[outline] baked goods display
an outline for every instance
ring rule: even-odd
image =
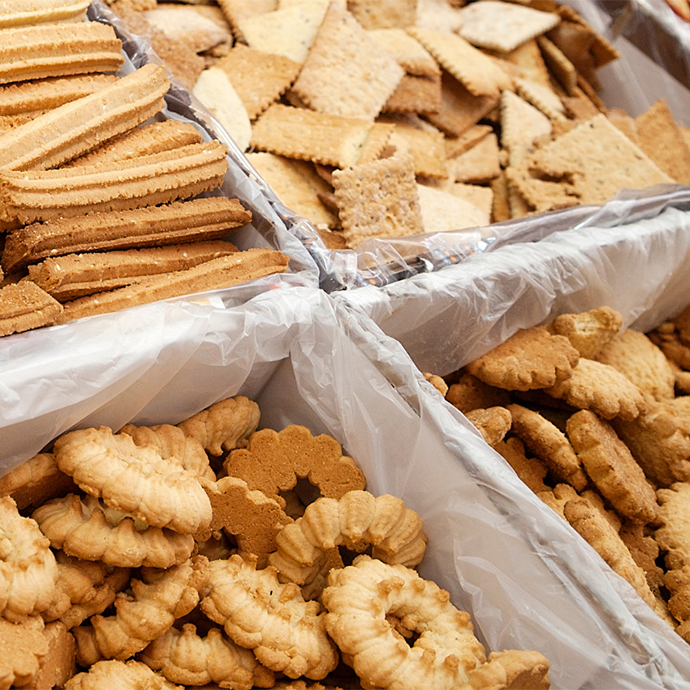
[[[690,182],[690,156],[685,129],[676,122],[663,98],[637,118],[604,104],[596,71],[619,57],[617,50],[573,9],[551,1],[527,4],[492,0],[462,4],[433,0],[394,3],[314,0],[304,1],[276,0],[250,4],[220,0],[198,16],[223,24],[231,35],[209,49],[200,37],[211,35],[195,22],[185,34],[183,24],[192,7],[178,8],[160,1],[108,0],[133,32],[150,36],[154,46],[205,47],[191,54],[199,60],[195,75],[184,66],[177,73],[226,128],[252,164],[287,208],[312,221],[327,249],[355,248],[369,238],[395,238],[474,227],[585,204],[603,204],[623,188],[640,189],[657,184]]]
[[[461,410],[532,491],[563,518],[599,553],[612,569],[628,581],[643,600],[686,641],[690,641],[686,605],[690,567],[684,531],[688,525],[685,498],[690,490],[690,411],[687,374],[690,366],[687,326],[690,308],[646,334],[621,327],[622,315],[604,305],[586,312],[561,314],[549,324],[518,331],[499,346],[444,379],[449,386],[445,398]],[[507,419],[504,425],[496,424],[496,418]]]
[[[280,252],[268,249],[239,250],[225,239],[232,230],[249,224],[253,216],[238,200],[216,195],[229,167],[226,147],[216,141],[204,141],[201,132],[191,123],[166,118],[162,113],[170,83],[163,66],[148,64],[120,76],[125,61],[122,44],[111,25],[83,19],[89,3],[49,0],[23,3],[0,10],[0,102],[0,228],[3,234],[2,269],[0,291],[0,336],[150,302],[229,286],[286,270],[288,259]]]
[[[292,424],[279,431],[258,428],[260,411],[255,401],[239,396],[219,402],[177,425],[126,426],[116,433],[105,427],[73,430],[55,439],[46,450],[0,479],[2,594],[0,639],[8,652],[0,663],[0,687],[64,688],[135,687],[220,687],[241,690],[278,687],[418,688],[422,687],[482,689],[549,688],[549,661],[537,651],[502,650],[488,654],[475,635],[470,615],[451,604],[448,593],[415,572],[428,546],[421,518],[398,497],[368,493],[364,474],[333,437]],[[273,540],[242,538],[251,524],[268,531],[277,526]],[[47,664],[60,650],[60,663]]]

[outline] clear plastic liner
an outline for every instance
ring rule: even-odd
[[[114,325],[120,333],[104,330],[101,339],[80,346],[78,361],[65,356],[67,344],[45,352],[39,371],[29,366],[0,370],[3,399],[22,401],[23,408],[0,428],[2,472],[33,454],[38,438],[42,443],[73,426],[175,423],[228,396],[242,393],[259,402],[262,427],[280,429],[291,423],[305,424],[314,433],[331,433],[363,468],[371,492],[396,494],[422,516],[430,543],[420,573],[449,591],[454,604],[472,614],[478,638],[491,649],[535,649],[550,659],[552,688],[574,690],[690,688],[690,664],[686,644],[639,599],[630,586],[608,569],[590,547],[560,518],[530,493],[459,412],[445,402],[419,372],[400,344],[387,337],[363,313],[311,286],[288,287],[284,283],[237,306],[158,303],[137,314],[133,309]],[[117,334],[124,339],[111,361],[104,357],[103,344]],[[50,412],[40,399],[50,390]],[[18,449],[10,457],[5,448]]]
[[[300,274],[302,281],[315,284],[318,280],[318,270],[302,243],[287,228],[285,223],[272,207],[267,198],[264,190],[251,178],[247,161],[225,130],[193,95],[168,73],[172,85],[166,96],[166,107],[160,115],[161,118],[170,118],[193,123],[203,136],[204,141],[217,140],[227,145],[229,168],[220,190],[212,192],[239,199],[253,214],[252,223],[240,231],[234,231],[229,237],[238,248],[269,247],[281,251],[291,258],[289,271]],[[110,24],[122,41],[126,62],[122,71],[126,73],[150,63],[163,64],[153,50],[148,39],[131,33],[117,15],[100,0],[94,0],[88,10],[88,19]]]

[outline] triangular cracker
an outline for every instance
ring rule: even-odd
[[[577,71],[572,63],[554,43],[545,36],[541,36],[536,39],[545,61],[552,73],[570,96],[574,96],[577,86],[577,80],[578,76]]]
[[[684,137],[671,112],[665,100],[661,99],[656,102],[646,111],[636,118],[637,130],[640,148],[665,172],[677,182],[686,185],[690,184],[690,148],[686,145]]]
[[[298,214],[308,219],[315,225],[324,224],[331,228],[337,225],[336,217],[321,203],[318,194],[331,192],[330,186],[318,176],[311,165],[307,162],[289,159],[269,153],[248,153],[246,157],[268,184],[284,204]]]
[[[376,122],[371,128],[362,148],[357,163],[359,164],[373,161],[383,156],[381,155],[395,129],[395,125],[391,123]],[[323,176],[322,170],[324,166],[317,166],[317,172]],[[332,186],[332,173],[330,183]]]
[[[441,107],[442,98],[441,93],[441,77],[440,73],[435,76],[421,76],[409,74],[405,74],[396,89],[386,102],[383,108],[383,112],[428,114],[438,113]]]
[[[390,141],[393,145],[401,137],[405,147],[414,159],[415,174],[443,178],[447,177],[448,173],[445,163],[445,151],[444,138],[441,132],[426,130],[415,124],[414,120],[410,118],[389,116],[380,118],[380,122],[390,123],[396,126]]]
[[[498,0],[484,0],[480,2],[473,2],[461,10],[463,24],[459,31],[461,36],[476,46],[503,52],[510,52],[522,44],[554,28],[560,21],[560,17],[556,14],[540,11]]]
[[[425,233],[445,232],[488,225],[490,221],[489,215],[473,204],[453,194],[419,184],[417,188]]]
[[[520,68],[523,78],[533,81],[547,87],[550,87],[550,76],[539,47],[535,39],[533,39],[523,44],[504,56],[506,60],[516,65]]]
[[[263,14],[274,11],[278,9],[278,0],[252,0],[252,2],[246,2],[246,0],[217,0],[219,6],[222,12],[232,29],[237,40],[246,40],[242,34],[238,27],[238,22],[247,18]]]
[[[506,72],[496,65],[491,59],[458,35],[416,27],[410,29],[410,33],[434,56],[441,66],[449,72],[466,87],[469,92],[475,96],[498,97],[501,91],[511,87],[511,81]]]
[[[392,157],[359,165],[343,170],[336,170],[333,174],[334,188],[344,234],[349,247],[354,247],[369,238],[380,237],[384,238],[416,235],[424,232],[415,179],[413,159],[409,154],[397,154]]]
[[[472,183],[488,182],[499,175],[501,171],[499,155],[499,148],[496,134],[489,134],[476,145],[457,157],[447,161],[450,177],[457,182]]]
[[[473,125],[458,137],[452,138],[446,138],[445,142],[446,154],[446,158],[453,158],[464,152],[478,143],[489,134],[493,132],[492,126],[486,125]]]
[[[348,0],[347,5],[348,9],[362,26],[367,29],[405,28],[414,24],[416,19],[417,0]]]
[[[553,120],[560,120],[565,118],[565,109],[562,102],[556,93],[551,88],[532,80],[519,78],[515,80],[515,84],[518,95],[526,101],[537,108],[546,115]]]
[[[501,98],[501,145],[509,151],[509,159],[510,165],[516,165],[533,150],[535,141],[540,138],[551,134],[552,128],[550,121],[544,114],[516,95],[509,91],[503,91]]]
[[[509,186],[514,194],[513,198],[509,197],[512,215],[520,217],[529,212],[535,212],[539,213],[567,208],[578,205],[579,199],[571,193],[567,186],[560,183],[536,178],[531,175],[526,165],[506,168],[505,173]]]
[[[351,14],[334,3],[329,8],[301,72],[293,87],[294,92],[314,110],[334,115],[364,119],[373,121],[396,88],[405,73],[394,57],[378,44],[358,23]]]
[[[453,183],[443,190],[472,204],[485,213],[488,219],[492,213],[494,193],[492,188],[476,185],[471,185],[463,183]]]
[[[270,54],[250,48],[238,42],[227,55],[213,65],[224,70],[238,95],[244,104],[251,121],[255,119],[288,89],[299,73],[300,64],[283,56]]]
[[[420,76],[435,76],[440,73],[440,69],[436,61],[426,49],[414,38],[404,30],[392,28],[393,29],[381,29],[369,31],[369,35],[386,50],[391,53],[407,73]]]

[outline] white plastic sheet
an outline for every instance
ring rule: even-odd
[[[564,522],[532,496],[464,418],[426,382],[400,345],[386,336],[364,315],[314,288],[281,284],[236,306],[163,302],[127,312],[128,318],[95,317],[76,325],[101,330],[102,338],[79,342],[79,329],[72,329],[73,339],[57,343],[42,342],[14,368],[6,361],[0,372],[2,399],[21,401],[21,408],[0,427],[0,463],[6,469],[31,456],[37,444],[74,426],[174,423],[227,396],[243,393],[259,402],[262,426],[278,429],[290,423],[305,424],[315,433],[329,432],[364,469],[371,492],[398,494],[423,517],[430,544],[420,572],[449,591],[455,604],[472,613],[479,639],[492,650],[512,648],[540,650],[550,661],[554,689],[627,689],[690,688],[690,664],[685,643],[669,630]]]

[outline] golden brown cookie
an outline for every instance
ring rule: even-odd
[[[524,330],[520,330],[503,343],[481,357],[466,365],[466,370],[487,384],[509,390],[527,390],[551,387],[560,382],[569,379],[579,359],[579,354],[566,337],[551,334],[546,327],[540,326]]]
[[[496,443],[493,447],[510,465],[522,481],[535,493],[551,490],[544,482],[548,470],[540,460],[531,457],[527,457],[523,443],[518,437],[511,437],[503,441]]]
[[[7,689],[29,685],[39,672],[41,662],[48,653],[48,641],[44,635],[44,624],[40,616],[32,616],[19,623],[12,623],[0,617],[0,638],[3,652],[0,656],[0,686]]]
[[[641,389],[645,393],[651,395],[658,400],[674,398],[674,388],[675,378],[672,367],[661,349],[657,346],[645,335],[632,329],[628,329],[611,340],[604,346],[596,357],[597,361],[615,368]]]
[[[655,329],[651,331],[647,334],[651,341],[659,347],[669,360],[675,363],[683,370],[690,370],[690,342],[688,342],[681,337],[681,332],[676,326],[675,321],[668,321],[661,324]]]
[[[678,404],[674,400],[658,403],[651,402],[648,410],[634,421],[614,420],[613,426],[621,440],[627,445],[635,459],[644,471],[648,479],[658,486],[667,487],[677,481],[690,481],[690,421],[683,415],[679,413]]]
[[[598,418],[594,413],[588,410],[582,410],[572,416],[567,422],[567,434],[573,447],[587,474],[599,490],[622,515],[637,523],[644,524],[651,522],[656,518],[658,509],[655,492],[627,447],[618,437],[611,425]]]
[[[477,409],[469,411],[466,415],[468,420],[479,430],[485,440],[489,445],[494,446],[502,440],[511,428],[512,420],[511,413],[504,407],[496,407],[484,409]]]
[[[578,351],[583,358],[594,359],[598,353],[620,330],[622,323],[622,315],[617,311],[607,306],[603,306],[586,312],[563,314],[557,317],[548,328],[552,333],[565,336]]]
[[[654,610],[656,604],[655,599],[647,583],[644,571],[636,564],[627,548],[619,536],[604,517],[585,499],[579,498],[568,501],[564,507],[564,515],[573,528],[591,545],[614,571],[629,582],[644,601]]]
[[[465,372],[460,377],[457,383],[451,385],[446,395],[447,400],[465,414],[474,409],[498,406],[504,406],[510,403],[510,396],[505,390],[490,386],[474,376]]]
[[[666,552],[666,564],[671,568],[678,568],[685,564],[690,565],[690,507],[690,483],[678,482],[667,488],[658,489],[657,494],[659,505],[659,528],[655,531],[653,536],[660,549]]]
[[[626,420],[633,420],[646,408],[645,399],[639,388],[614,368],[582,357],[573,371],[573,375],[568,379],[547,389],[546,392],[554,397],[565,400],[569,404],[580,409],[590,409],[605,419],[612,419],[616,417]]]
[[[325,434],[314,437],[305,426],[290,425],[279,432],[266,428],[251,435],[247,449],[233,450],[224,463],[226,474],[245,480],[251,490],[259,490],[283,506],[285,502],[280,495],[281,491],[294,489],[299,478],[306,479],[317,488],[322,496],[339,498],[348,491],[365,488],[365,477],[352,458],[343,455],[341,445],[333,438]]]
[[[510,404],[507,408],[511,413],[513,421],[512,430],[539,459],[547,466],[549,470],[558,481],[570,484],[577,490],[583,490],[587,484],[587,479],[582,469],[581,463],[567,438],[558,428],[538,413],[517,404]]]
[[[566,503],[571,500],[578,499],[579,496],[572,486],[565,484],[558,484],[553,489],[549,489],[538,492],[537,495],[540,499],[562,518],[565,520],[564,508]]]
[[[629,550],[634,560],[644,571],[649,586],[656,598],[660,598],[660,590],[664,585],[664,571],[656,564],[660,551],[659,546],[654,537],[647,534],[648,528],[642,525],[626,521],[619,532],[621,538]]]

